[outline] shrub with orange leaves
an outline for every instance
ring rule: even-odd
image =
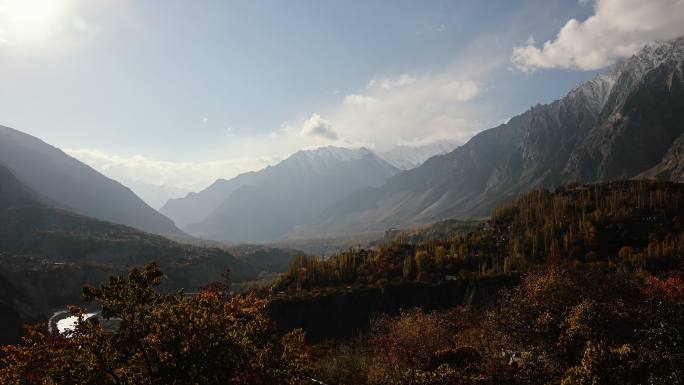
[[[127,277],[113,277],[98,288],[84,287],[84,297],[100,305],[104,316],[121,318],[120,329],[115,333],[105,333],[96,319],[81,320],[73,331],[64,336],[50,336],[33,327],[19,345],[5,347],[0,370],[0,383],[8,385],[31,384],[230,384],[238,385],[257,384],[306,384],[309,377],[309,358],[301,330],[294,331],[282,337],[277,336],[272,323],[264,314],[265,301],[251,295],[226,298],[221,291],[209,290],[191,298],[182,293],[160,294],[156,289],[163,275],[154,263],[141,270],[133,269]],[[72,309],[73,314],[82,314],[82,309]]]

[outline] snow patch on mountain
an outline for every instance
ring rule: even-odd
[[[399,169],[406,170],[412,169],[420,165],[432,156],[445,154],[451,151],[457,147],[457,143],[447,140],[438,141],[423,145],[403,145],[397,146],[388,151],[380,152],[379,155],[388,162]]]

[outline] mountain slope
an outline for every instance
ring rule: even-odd
[[[235,190],[258,179],[258,172],[247,172],[229,180],[221,179],[217,180],[208,187],[197,193],[191,192],[182,198],[170,199],[161,207],[160,212],[173,220],[176,225],[183,228],[190,224],[200,222],[208,217],[210,213],[220,206]]]
[[[50,206],[35,199],[34,194],[17,179],[7,168],[0,166],[0,252],[5,256],[25,256],[25,262],[32,258],[61,263],[74,263],[103,264],[110,268],[144,264],[151,260],[178,267],[185,264],[217,258],[232,266],[237,280],[250,279],[257,274],[233,256],[217,248],[200,247],[181,244],[158,235],[149,234],[127,226],[106,222],[80,215],[64,209]]]
[[[4,126],[0,126],[0,163],[12,172],[20,182],[54,205],[60,206],[86,216],[134,227],[148,232],[160,234],[182,234],[169,219],[160,214],[146,204],[129,189],[119,183],[104,176],[58,149],[36,138]]]
[[[278,239],[296,230],[297,226],[307,224],[326,207],[354,191],[370,186],[377,186],[399,171],[367,149],[356,150],[333,147],[325,147],[314,150],[299,151],[279,164],[245,176],[239,181],[235,180],[228,182],[233,190],[215,210],[202,222],[188,226],[187,231],[194,235],[222,241],[266,241]]]
[[[684,135],[680,135],[667,152],[659,164],[639,175],[639,178],[647,178],[659,180],[669,180],[679,182],[684,182]]]
[[[184,288],[193,292],[201,285],[220,280],[224,269],[231,269],[231,279],[237,282],[257,279],[262,271],[270,273],[283,271],[295,252],[290,250],[245,246],[226,249],[180,244],[162,236],[145,233],[130,227],[97,220],[45,204],[35,198],[35,193],[21,183],[7,168],[0,166],[0,343],[17,339],[22,322],[43,320],[56,308],[79,301],[81,287],[86,283],[97,284],[109,276],[126,272],[132,266],[140,266],[152,261],[158,262],[166,273],[162,286],[166,291]]]
[[[580,85],[563,98],[548,105],[538,105],[504,124],[478,134],[464,145],[445,155],[433,157],[417,168],[397,175],[380,187],[355,193],[332,206],[321,216],[319,225],[308,230],[312,233],[339,233],[381,229],[393,226],[417,225],[447,218],[485,216],[497,203],[537,186],[552,187],[569,183],[603,181],[635,177],[659,164],[684,130],[684,38],[673,41],[650,45],[608,73]]]

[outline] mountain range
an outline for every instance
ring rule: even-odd
[[[448,154],[432,157],[418,167],[396,175],[380,186],[359,191],[330,207],[322,214],[318,223],[308,229],[309,234],[337,234],[382,229],[394,226],[412,226],[449,218],[474,218],[486,216],[497,203],[510,199],[521,192],[542,186],[551,188],[565,184],[649,177],[678,181],[684,180],[684,135],[684,37],[675,40],[650,44],[606,73],[579,85],[561,99],[549,104],[535,106],[504,124],[482,132]]]
[[[230,180],[219,180],[205,190],[182,199],[170,200],[160,211],[178,223],[185,224],[184,229],[192,235],[226,242],[261,242],[282,238],[299,226],[308,225],[327,207],[354,191],[371,186],[377,186],[400,171],[367,149],[349,149],[329,146],[316,149],[299,151],[275,166],[270,166],[260,171],[243,174]]]
[[[243,173],[232,179],[219,179],[200,192],[192,192],[181,198],[170,199],[160,208],[160,212],[173,220],[178,227],[185,228],[191,225],[196,229],[225,201],[230,198],[234,191],[245,186],[255,186],[278,178],[287,179],[290,174],[305,177],[315,175],[323,176],[337,173],[344,163],[353,164],[365,156],[372,158],[374,163],[366,176],[363,169],[359,169],[359,175],[338,175],[335,179],[351,178],[342,183],[345,187],[338,191],[343,193],[351,190],[380,185],[387,177],[395,174],[402,170],[407,170],[416,167],[433,155],[447,153],[456,146],[451,141],[441,140],[422,145],[401,145],[385,151],[375,152],[364,148],[352,149],[329,146],[321,148],[301,151],[277,165],[268,167],[263,170]],[[322,181],[310,180],[301,180],[305,184],[314,185]],[[302,175],[303,168],[309,168],[311,172]],[[308,193],[315,196],[317,187]],[[340,193],[336,192],[332,197],[339,197]],[[329,196],[323,200],[331,201]],[[328,194],[327,190],[320,193]],[[214,217],[221,215],[217,212]]]
[[[684,180],[684,127],[681,123],[684,119],[684,37],[670,41],[650,44],[609,71],[577,86],[564,97],[549,104],[540,104],[496,127],[483,131],[455,150],[452,142],[444,141],[420,147],[400,146],[391,151],[376,154],[366,149],[355,150],[330,147],[298,152],[278,165],[256,172],[246,173],[230,180],[219,180],[203,191],[167,202],[160,211],[191,235],[223,241],[268,241],[291,237],[326,237],[384,230],[391,227],[411,227],[451,218],[482,218],[497,204],[536,187],[550,188],[571,183],[587,183],[635,178],[656,178],[666,180]]]
[[[37,138],[7,127],[0,126],[0,166],[6,167],[21,183],[34,192],[37,199],[45,203],[67,209],[79,214],[101,220],[129,226],[148,232],[158,234],[183,235],[172,221],[159,213],[144,202],[129,189],[118,182],[108,178],[81,162]]]

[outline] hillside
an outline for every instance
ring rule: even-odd
[[[495,204],[537,187],[553,187],[571,183],[588,183],[637,177],[650,170],[651,175],[678,180],[680,137],[684,132],[681,122],[684,118],[684,37],[676,40],[650,45],[609,72],[578,86],[563,98],[550,104],[536,106],[500,126],[481,132],[462,146],[445,155],[432,157],[419,167],[396,175],[380,187],[360,191],[331,206],[320,218],[319,224],[308,229],[313,234],[334,234],[364,230],[380,230],[395,226],[413,226],[449,218],[477,218],[486,216]]]
[[[180,244],[161,236],[150,234],[125,226],[93,219],[59,208],[52,207],[36,200],[33,193],[12,175],[9,170],[0,166],[0,282],[0,308],[5,309],[0,324],[19,326],[22,321],[37,321],[48,316],[53,309],[62,308],[65,304],[80,302],[80,288],[87,283],[97,284],[109,276],[127,271],[130,267],[143,265],[150,261],[156,261],[166,270],[166,276],[162,284],[164,290],[183,288],[192,291],[209,282],[218,281],[224,269],[230,269],[232,279],[238,282],[256,279],[263,272],[282,272],[296,251],[259,247],[234,247],[229,250]],[[0,333],[1,338],[7,338],[6,334]]]
[[[160,212],[173,220],[176,225],[183,228],[191,224],[200,222],[206,218],[228,198],[233,192],[239,188],[259,179],[257,172],[247,172],[229,180],[219,179],[203,190],[198,192],[191,192],[182,198],[170,199],[160,208]]]
[[[533,190],[495,208],[490,219],[481,225],[476,223],[446,222],[411,231],[399,232],[384,243],[373,247],[349,250],[325,260],[304,256],[296,258],[290,266],[288,275],[283,276],[281,289],[291,291],[297,288],[334,286],[352,284],[373,284],[378,281],[442,281],[446,275],[462,276],[507,274],[513,271],[526,271],[540,264],[576,262],[587,263],[607,263],[630,270],[641,269],[655,272],[680,268],[684,246],[684,184],[668,182],[638,181],[620,181],[585,185],[571,185],[561,187],[552,192],[542,189]]]
[[[259,242],[275,240],[297,231],[298,226],[309,224],[325,208],[352,192],[371,186],[377,186],[399,171],[367,149],[354,150],[334,147],[324,147],[313,150],[300,151],[278,164],[258,172],[237,178],[233,182],[221,185],[224,192],[234,188],[230,194],[225,196],[224,201],[201,222],[187,226],[185,230],[193,235],[226,242]],[[187,203],[189,208],[201,196],[215,196],[221,186],[215,183],[208,191],[193,196]],[[248,178],[252,178],[251,182],[244,182]],[[238,182],[245,185],[237,187]]]
[[[289,292],[310,288],[339,287],[345,285],[373,285],[379,282],[392,283],[419,281],[432,282],[444,281],[447,275],[459,276],[508,274],[513,271],[526,271],[540,264],[553,263],[606,263],[631,269],[643,269],[655,272],[679,267],[684,246],[684,185],[670,182],[625,181],[585,185],[572,185],[559,188],[552,192],[540,188],[521,195],[510,202],[497,206],[488,222],[482,226],[470,225],[470,231],[462,231],[463,224],[440,224],[411,232],[399,233],[387,242],[371,248],[355,249],[340,253],[324,261],[313,257],[297,257],[290,266],[289,273],[282,278],[279,290]]]
[[[444,222],[409,231],[396,231],[384,242],[374,246],[346,250],[326,259],[303,256],[295,258],[289,268],[272,289],[275,294],[268,308],[282,331],[302,327],[312,339],[317,341],[329,338],[348,338],[366,330],[372,318],[378,313],[397,314],[403,309],[418,307],[426,310],[443,309],[464,305],[490,306],[498,300],[500,290],[520,285],[520,278],[550,268],[564,268],[576,274],[633,274],[640,278],[647,274],[678,276],[684,264],[684,185],[670,182],[625,181],[598,184],[565,186],[552,191],[540,189],[523,194],[493,210],[491,218],[484,223]]]
[[[121,184],[102,175],[90,167],[71,157],[60,150],[34,137],[4,126],[0,126],[0,165],[6,167],[21,183],[34,192],[37,198],[54,206],[58,206],[76,213],[101,220],[125,225],[156,234],[172,234],[181,235],[182,233],[171,221],[147,205],[129,189]]]

